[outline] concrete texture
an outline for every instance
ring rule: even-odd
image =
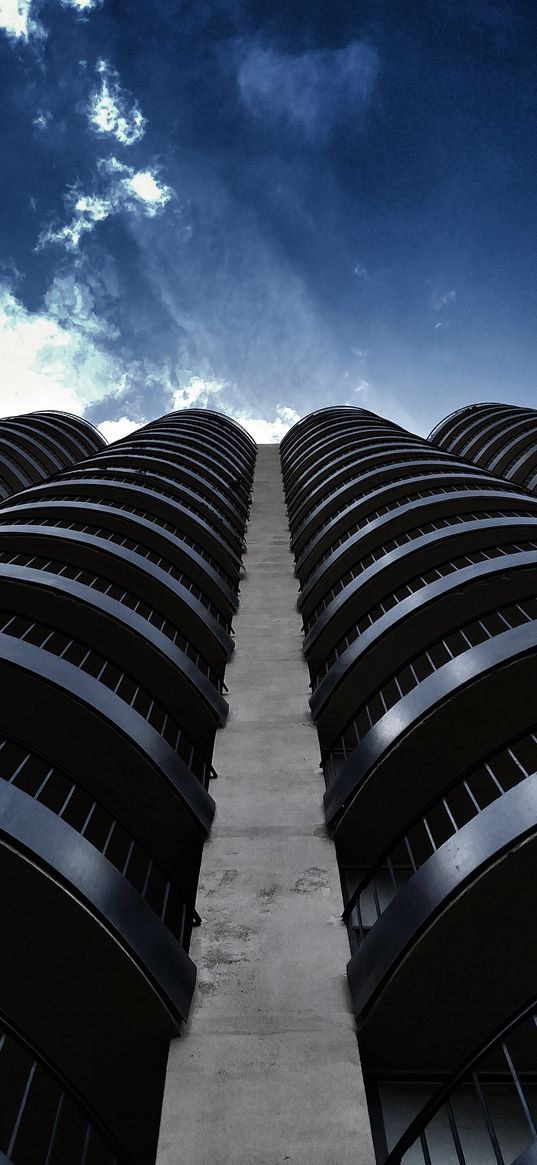
[[[218,813],[203,859],[198,904],[204,925],[195,933],[191,954],[198,966],[198,985],[191,1018],[183,1036],[170,1047],[157,1165],[272,1165],[285,1160],[298,1165],[373,1165],[374,1155],[345,977],[349,951],[345,929],[340,921],[342,904],[335,852],[324,831],[318,743],[308,710],[308,673],[302,657],[300,623],[276,445],[259,447],[241,607],[235,623],[237,651],[225,677],[230,689],[231,716],[226,729],[218,734],[214,760],[220,778],[213,788]]]

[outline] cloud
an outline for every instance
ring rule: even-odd
[[[0,29],[4,30],[9,38],[15,40],[20,39],[27,42],[33,37],[40,37],[44,36],[44,30],[37,20],[32,15],[32,0],[0,0]]]
[[[89,194],[83,193],[78,186],[71,188],[66,197],[66,203],[72,212],[71,222],[59,228],[47,227],[38,239],[37,250],[53,243],[63,244],[68,251],[77,251],[84,236],[93,231],[98,224],[115,214],[125,212],[152,218],[164,208],[173,196],[173,190],[159,181],[158,174],[150,169],[136,171],[113,157],[99,160],[97,164],[100,192]]]
[[[147,423],[147,419],[139,420],[133,420],[125,416],[115,420],[102,422],[98,427],[102,434],[109,443],[119,440]]]
[[[300,418],[300,414],[290,407],[277,405],[275,411],[275,417],[271,420],[249,416],[247,412],[240,410],[236,411],[226,410],[226,412],[241,424],[254,439],[257,443],[264,444],[278,443],[285,434]]]
[[[121,370],[116,361],[75,328],[69,328],[45,311],[34,313],[27,310],[8,285],[4,284],[0,289],[0,357],[2,369],[2,408],[5,414],[22,412],[43,408],[59,408],[78,414],[91,402],[103,392],[103,385],[115,386]]]
[[[68,7],[76,10],[82,13],[90,12],[100,6],[103,2],[103,0],[60,0],[61,5],[64,7]]]
[[[33,13],[35,7],[34,0],[0,0],[0,30],[4,31],[11,40],[21,40],[27,43],[31,40],[41,39],[45,37],[45,30]],[[59,0],[62,7],[71,8],[83,14],[90,12],[102,4],[104,0]]]
[[[141,140],[144,135],[147,122],[137,104],[121,86],[118,72],[102,59],[97,63],[97,71],[101,78],[100,88],[91,93],[88,113],[90,126],[97,134],[113,136],[121,145],[129,146]]]
[[[442,294],[433,293],[430,300],[431,306],[434,311],[440,311],[456,300],[456,291],[452,289]]]
[[[251,44],[239,46],[238,84],[241,97],[249,112],[257,118],[286,124],[310,140],[327,135],[343,120],[353,119],[360,122],[369,104],[373,87],[378,71],[378,55],[373,47],[361,41],[354,41],[340,49],[311,51],[295,55],[281,53],[274,48]]]

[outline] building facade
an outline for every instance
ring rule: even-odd
[[[235,421],[206,411],[189,410],[162,418],[109,447],[56,413],[0,422],[0,456],[25,475],[0,505],[0,666],[4,680],[0,732],[0,853],[5,946],[0,971],[0,1159],[18,1165],[232,1165],[303,1163],[526,1165],[537,1158],[535,974],[537,815],[537,503],[526,464],[524,486],[504,471],[514,450],[491,470],[501,436],[488,412],[449,418],[426,441],[360,408],[323,409],[297,422],[277,448],[256,446]],[[487,464],[472,464],[469,424],[488,433]]]

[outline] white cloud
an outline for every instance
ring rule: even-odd
[[[111,135],[122,145],[128,146],[140,141],[145,132],[146,122],[137,104],[121,87],[118,73],[103,59],[98,62],[97,70],[101,78],[100,88],[92,93],[89,104],[89,123],[96,133],[103,135]]]
[[[10,39],[28,42],[32,39],[44,38],[46,34],[43,27],[33,14],[34,0],[0,0],[0,30],[4,31]],[[62,6],[74,9],[81,13],[86,13],[100,6],[103,0],[59,0]]]
[[[104,421],[98,426],[99,430],[109,443],[119,440],[146,424],[148,420],[133,420],[125,416],[113,421]]]
[[[30,313],[5,284],[0,290],[0,365],[2,369],[1,405],[4,414],[14,413],[43,408],[56,408],[78,413],[88,404],[101,396],[106,388],[114,389],[121,373],[116,362],[83,335],[63,325],[46,312]]]
[[[261,444],[269,444],[279,442],[285,434],[300,418],[300,414],[290,407],[277,405],[275,411],[275,417],[271,420],[249,416],[245,411],[228,409],[224,410],[234,419],[237,420],[256,441]]]
[[[84,13],[93,10],[102,4],[103,0],[59,0],[63,7],[69,7]]]
[[[128,212],[152,218],[163,209],[173,196],[172,189],[159,181],[157,174],[149,169],[137,171],[113,158],[98,161],[98,168],[101,190],[96,194],[83,194],[76,186],[67,193],[66,202],[72,211],[71,221],[62,227],[56,229],[49,227],[41,233],[37,244],[38,250],[50,243],[61,243],[70,251],[77,251],[84,235],[93,231],[97,224],[104,221],[113,214]]]
[[[0,29],[4,30],[10,39],[21,39],[28,42],[31,37],[39,37],[43,35],[43,30],[39,22],[32,17],[32,0],[0,0]]]
[[[378,55],[373,47],[361,41],[355,41],[340,49],[310,51],[295,55],[283,54],[272,48],[250,43],[239,47],[238,85],[243,102],[254,116],[284,122],[308,137],[315,138],[331,131],[343,117],[361,119],[368,106],[378,70]]]

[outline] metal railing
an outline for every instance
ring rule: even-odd
[[[31,1160],[32,1165],[129,1165],[130,1160],[97,1116],[56,1069],[7,1018],[0,1016],[0,1148],[1,1160],[18,1165]]]
[[[347,899],[342,918],[348,923],[351,948],[356,949],[412,876],[445,842],[502,795],[537,771],[537,724],[531,731],[503,746],[462,776],[458,776],[448,787],[434,797],[411,821],[370,868],[363,872],[356,885],[351,887],[358,871],[342,870]]]
[[[535,999],[508,1020],[472,1054],[456,1072],[438,1088],[385,1158],[384,1165],[445,1165],[454,1161],[461,1165],[474,1165],[478,1162],[510,1165],[532,1145],[537,1147],[537,1124],[535,1112],[536,1072],[527,1066],[535,1064],[535,1054],[537,1050],[537,1016]],[[502,1135],[498,1113],[498,1092],[505,1100],[506,1094],[511,1102],[509,1138]]]
[[[89,842],[106,859],[139,894],[181,945],[186,947],[190,936],[190,924],[199,925],[199,917],[192,904],[187,902],[187,896],[126,824],[121,820],[99,799],[69,774],[14,741],[4,737],[0,739],[0,780],[12,785],[43,805]]]

